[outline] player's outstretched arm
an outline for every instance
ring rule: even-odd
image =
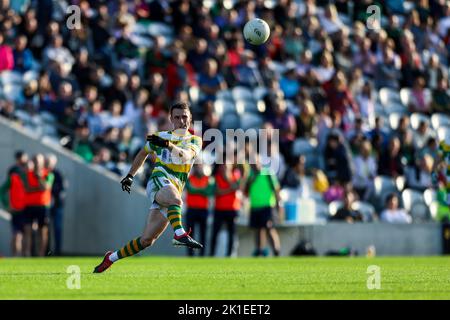
[[[160,137],[156,135],[151,135],[147,137],[147,141],[151,144],[164,148],[167,148],[172,154],[173,158],[178,160],[178,162],[182,163],[186,163],[195,158],[196,154],[192,149],[184,149],[177,146],[168,140]]]
[[[146,160],[148,156],[148,152],[144,148],[140,150],[140,151],[136,156],[133,161],[132,165],[129,172],[126,177],[121,180],[122,190],[127,192],[130,193],[133,180],[133,179],[137,172],[142,166]]]

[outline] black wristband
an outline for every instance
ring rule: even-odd
[[[132,176],[134,175],[129,174],[127,174],[126,178],[130,178],[132,181],[134,177]]]

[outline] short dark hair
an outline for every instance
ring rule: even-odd
[[[16,151],[14,156],[16,160],[20,160],[25,154],[25,152],[21,150],[17,150],[19,151]]]
[[[170,107],[170,109],[169,114],[172,115],[173,110],[176,109],[188,110],[189,112],[190,113],[191,113],[190,108],[190,104],[188,102],[180,101],[181,102],[177,102]]]

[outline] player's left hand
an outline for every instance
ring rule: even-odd
[[[164,139],[156,135],[149,135],[151,136],[147,136],[147,141],[151,142],[150,143],[160,147],[167,148],[169,145],[169,140]]]

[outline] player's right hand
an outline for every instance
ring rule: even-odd
[[[132,182],[133,184],[133,176],[130,174],[129,173],[126,177],[121,180],[122,190],[127,192],[130,193]]]

